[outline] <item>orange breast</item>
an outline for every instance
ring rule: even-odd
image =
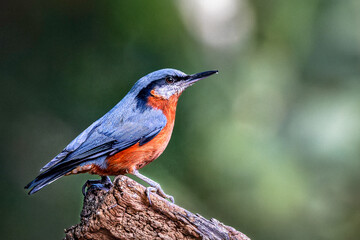
[[[102,169],[96,165],[92,165],[91,170],[88,171],[89,173],[101,175],[117,175],[121,174],[130,173],[135,169],[139,169],[143,167],[151,162],[160,156],[165,149],[167,145],[170,140],[174,124],[176,108],[179,95],[174,95],[168,99],[164,99],[154,94],[148,98],[148,104],[154,108],[162,110],[167,119],[167,123],[157,136],[147,143],[139,147],[139,143],[138,143],[108,158],[107,159],[107,169]]]

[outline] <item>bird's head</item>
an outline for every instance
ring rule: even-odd
[[[136,92],[138,98],[146,99],[151,96],[152,97],[164,100],[168,100],[172,97],[178,98],[185,89],[200,80],[214,74],[219,72],[217,70],[213,71],[207,71],[195,74],[188,75],[178,70],[172,69],[163,69],[151,73],[145,76],[138,81],[133,87],[132,91]]]

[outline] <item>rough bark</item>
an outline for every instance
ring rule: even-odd
[[[198,214],[194,214],[164,199],[156,194],[151,195],[152,206],[151,207],[145,194],[145,187],[125,176],[120,176],[115,178],[114,185],[109,192],[101,190],[89,190],[85,198],[80,223],[65,230],[67,240],[82,239],[108,240],[117,239],[204,239],[229,239],[250,240],[247,236],[231,227],[225,225],[215,219],[207,220]]]

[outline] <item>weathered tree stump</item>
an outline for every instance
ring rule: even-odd
[[[229,239],[250,240],[247,236],[231,227],[225,225],[215,219],[207,220],[198,214],[194,214],[176,205],[169,202],[156,194],[151,195],[152,206],[151,207],[145,193],[145,187],[133,180],[125,176],[119,176],[115,178],[113,189],[107,192],[102,190],[89,190],[84,200],[83,209],[81,213],[81,222],[65,230],[66,234],[65,239],[69,240],[80,239],[108,240],[119,239],[184,239]]]

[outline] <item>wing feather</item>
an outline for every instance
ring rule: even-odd
[[[156,136],[165,126],[167,122],[165,115],[159,110],[149,109],[140,113],[139,110],[130,108],[121,114],[115,110],[112,110],[90,126],[76,138],[59,154],[41,169],[41,173],[24,188],[32,188],[29,194],[32,194],[79,166],[90,162],[99,161],[99,165],[102,165],[107,156],[117,153],[139,142],[140,145],[144,145]]]

